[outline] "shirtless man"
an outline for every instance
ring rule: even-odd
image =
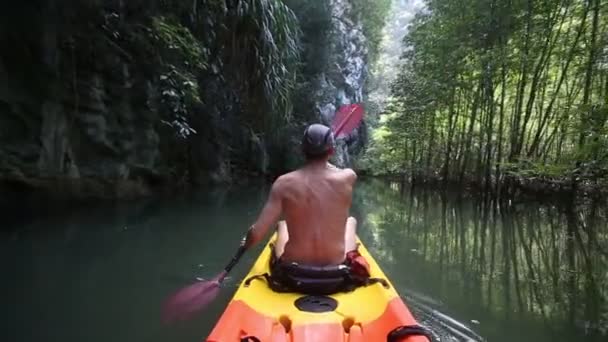
[[[306,129],[302,143],[303,152],[306,158],[306,163],[302,168],[279,177],[273,184],[267,201],[257,220],[250,228],[243,244],[249,248],[262,240],[269,230],[283,215],[284,221],[278,222],[278,237],[275,247],[275,255],[282,261],[318,266],[338,265],[345,261],[347,252],[356,250],[356,220],[348,215],[352,199],[353,187],[357,177],[352,169],[340,169],[327,162],[334,151],[334,138],[330,128],[319,124],[313,124]]]

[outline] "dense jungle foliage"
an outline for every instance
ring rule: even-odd
[[[428,0],[426,9],[418,14],[403,42],[405,50],[398,79],[393,85],[392,96],[363,163],[364,167],[375,173],[407,173],[419,178],[441,179],[447,182],[472,183],[496,190],[503,184],[524,179],[573,186],[607,184],[608,178],[608,53],[608,3],[600,0],[468,0],[464,1]]]
[[[9,87],[0,87],[0,125],[0,179],[18,180],[32,186],[41,178],[68,179],[134,180],[141,182],[199,183],[214,180],[230,181],[240,175],[278,174],[296,166],[301,156],[297,147],[304,125],[321,120],[320,109],[323,103],[338,106],[345,101],[363,101],[352,94],[340,95],[340,75],[363,85],[367,76],[366,66],[376,58],[384,20],[391,1],[293,0],[155,0],[149,1],[37,0],[17,4],[1,14],[0,42],[5,48],[0,56],[0,76]],[[356,59],[355,68],[349,69],[349,59]]]

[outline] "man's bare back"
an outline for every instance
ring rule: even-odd
[[[351,204],[353,187],[356,177],[355,173],[351,169],[340,170],[328,164],[313,164],[283,176],[278,181],[283,201],[283,211],[288,234],[288,238],[282,251],[281,240],[277,244],[277,254],[282,254],[281,259],[285,261],[292,261],[316,265],[338,264],[344,261],[346,249],[345,245],[347,221]]]
[[[267,201],[257,220],[250,228],[246,241],[247,246],[256,244],[263,239],[269,229],[278,223],[278,238],[275,248],[276,255],[283,261],[290,261],[306,264],[323,266],[344,263],[346,253],[356,248],[356,220],[348,215],[352,200],[353,187],[357,177],[352,169],[340,169],[330,164],[328,160],[332,152],[333,141],[330,141],[326,148],[319,157],[310,158],[302,168],[279,177],[273,184]],[[317,124],[309,135],[314,140],[310,143],[327,144],[327,139],[334,139],[327,133],[329,128]],[[278,222],[282,216],[285,221]]]
[[[283,260],[315,265],[325,265],[338,264],[344,261],[346,252],[354,248],[356,221],[348,217],[356,175],[351,169],[338,169],[327,162],[309,164],[302,168],[279,177],[274,183],[267,203],[251,229],[255,242],[261,240],[270,226],[275,225],[282,214],[285,221],[279,222],[279,238],[276,248],[278,256]]]

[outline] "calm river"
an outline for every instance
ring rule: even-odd
[[[358,184],[353,210],[360,223],[359,234],[420,322],[428,326],[446,341],[605,341],[608,328],[608,245],[607,208],[594,203],[574,209],[557,205],[531,202],[497,203],[421,189],[413,190],[379,180],[365,180]],[[27,206],[17,205],[17,199],[4,200],[12,209],[2,211],[6,220],[0,232],[0,266],[3,272],[1,289],[0,340],[10,342],[58,341],[67,342],[203,341],[234,292],[235,287],[251,265],[260,247],[245,256],[235,269],[217,301],[195,320],[178,327],[163,327],[159,321],[159,304],[169,292],[192,281],[196,277],[209,277],[221,270],[234,252],[240,238],[257,214],[265,198],[267,188],[261,185],[200,192],[177,197],[127,202],[94,202],[65,208],[56,203],[32,202]]]

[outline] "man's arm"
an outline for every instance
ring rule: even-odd
[[[276,224],[279,219],[282,212],[281,177],[274,182],[266,203],[256,221],[249,229],[246,237],[243,242],[246,247],[249,248],[255,245],[261,241],[267,233],[270,228]]]

